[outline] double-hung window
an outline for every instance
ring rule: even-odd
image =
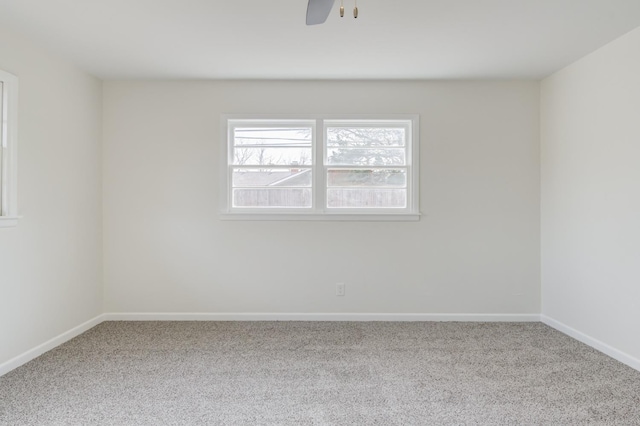
[[[229,150],[228,167],[230,188],[229,195],[231,209],[242,211],[296,211],[303,212],[313,208],[313,184],[314,142],[315,122],[307,120],[292,121],[266,120],[229,120]]]
[[[18,80],[16,76],[0,70],[0,227],[13,226],[17,224],[17,113]]]
[[[373,117],[369,116],[311,117],[268,117],[224,116],[223,122],[225,145],[223,187],[223,218],[259,220],[263,219],[354,220],[415,220],[419,219],[418,186],[418,116]]]

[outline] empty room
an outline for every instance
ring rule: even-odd
[[[242,0],[0,0],[0,425],[640,425],[640,0]]]

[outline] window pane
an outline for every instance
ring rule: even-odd
[[[276,188],[245,188],[233,190],[233,206],[241,208],[246,207],[268,208],[272,207],[295,208],[310,208],[312,204],[311,188]]]
[[[281,148],[263,147],[257,148],[239,147],[235,147],[233,151],[233,165],[312,165],[312,152],[311,148],[299,148],[293,147]]]
[[[327,191],[327,206],[330,208],[406,208],[406,189],[400,189],[358,188],[359,189],[349,188],[329,188]]]
[[[310,187],[312,182],[312,174],[311,169],[275,169],[261,168],[259,169],[233,169],[232,181],[233,187]]]
[[[406,153],[404,148],[373,148],[369,149],[353,148],[329,148],[327,151],[327,163],[330,165],[343,165],[366,166],[394,166],[406,164]]]
[[[3,128],[4,123],[3,106],[4,102],[3,98],[4,94],[4,90],[3,89],[4,85],[3,81],[0,81],[0,216],[3,216],[5,213],[4,203],[5,205],[4,198],[5,194],[3,192],[4,186],[2,181],[3,177],[3,150],[4,143],[3,136],[4,135]]]
[[[311,147],[312,141],[312,127],[280,128],[264,128],[256,127],[240,128],[238,127],[234,129],[234,145],[263,145],[278,146],[301,147]]]
[[[360,127],[327,127],[327,142],[329,146],[373,147],[396,147],[405,146],[405,128]]]
[[[330,187],[406,187],[406,170],[401,169],[355,170],[343,170],[329,170],[327,176],[327,185]]]

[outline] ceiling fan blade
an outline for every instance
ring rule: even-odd
[[[308,5],[306,19],[306,25],[312,25],[321,24],[325,22],[334,4],[335,0],[309,0]]]

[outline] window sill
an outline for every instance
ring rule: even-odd
[[[22,216],[0,216],[0,228],[13,227],[17,226],[18,222],[21,217]]]
[[[421,215],[417,213],[389,214],[340,214],[336,213],[326,214],[318,214],[304,213],[298,214],[276,213],[235,213],[220,213],[220,219],[226,221],[339,221],[380,222],[412,222],[419,221]]]

